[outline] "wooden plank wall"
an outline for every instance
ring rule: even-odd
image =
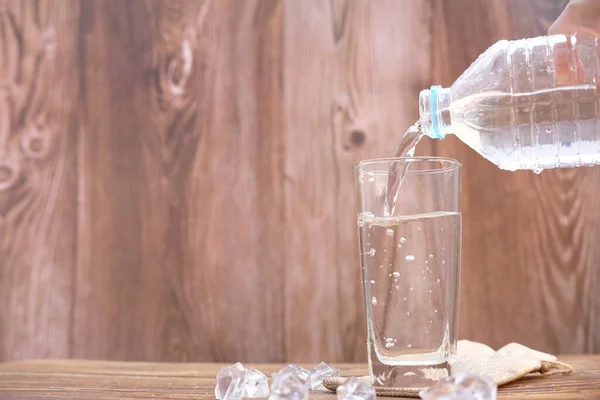
[[[358,361],[367,359],[356,241],[353,164],[362,159],[391,155],[404,129],[417,118],[417,93],[434,83],[448,85],[487,47],[499,39],[542,35],[567,2],[553,0],[25,0],[0,0],[0,360],[58,357],[159,361]],[[600,169],[593,168],[532,173],[499,171],[452,137],[438,143],[426,139],[417,152],[457,157],[464,165],[464,241],[460,336],[498,346],[513,340],[548,352],[600,352],[599,227]]]

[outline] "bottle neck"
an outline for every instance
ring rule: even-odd
[[[450,133],[451,122],[449,108],[452,100],[450,88],[443,88],[440,86],[432,86],[431,89],[421,90],[419,98],[419,104],[420,122],[422,127],[423,133],[432,138],[439,139],[443,139],[446,134]]]

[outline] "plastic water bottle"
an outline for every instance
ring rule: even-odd
[[[556,35],[511,41],[500,41],[489,48],[460,76],[450,88],[433,87],[420,93],[420,122],[425,135],[440,139],[451,133],[484,157],[502,169],[509,170],[527,169],[540,173],[544,168],[571,167],[600,164],[600,39],[578,34],[574,35]]]

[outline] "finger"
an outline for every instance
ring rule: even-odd
[[[579,32],[583,32],[590,33],[596,36],[600,36],[600,0],[572,0],[560,16],[552,25],[548,31],[549,34],[567,34]]]

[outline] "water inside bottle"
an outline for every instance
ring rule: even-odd
[[[578,85],[520,93],[509,93],[493,91],[471,95],[453,102],[449,108],[442,111],[442,118],[450,118],[453,134],[482,156],[502,169],[511,171],[520,170],[531,170],[538,173],[545,169],[561,167],[575,167],[600,163],[600,110],[596,85]]]

